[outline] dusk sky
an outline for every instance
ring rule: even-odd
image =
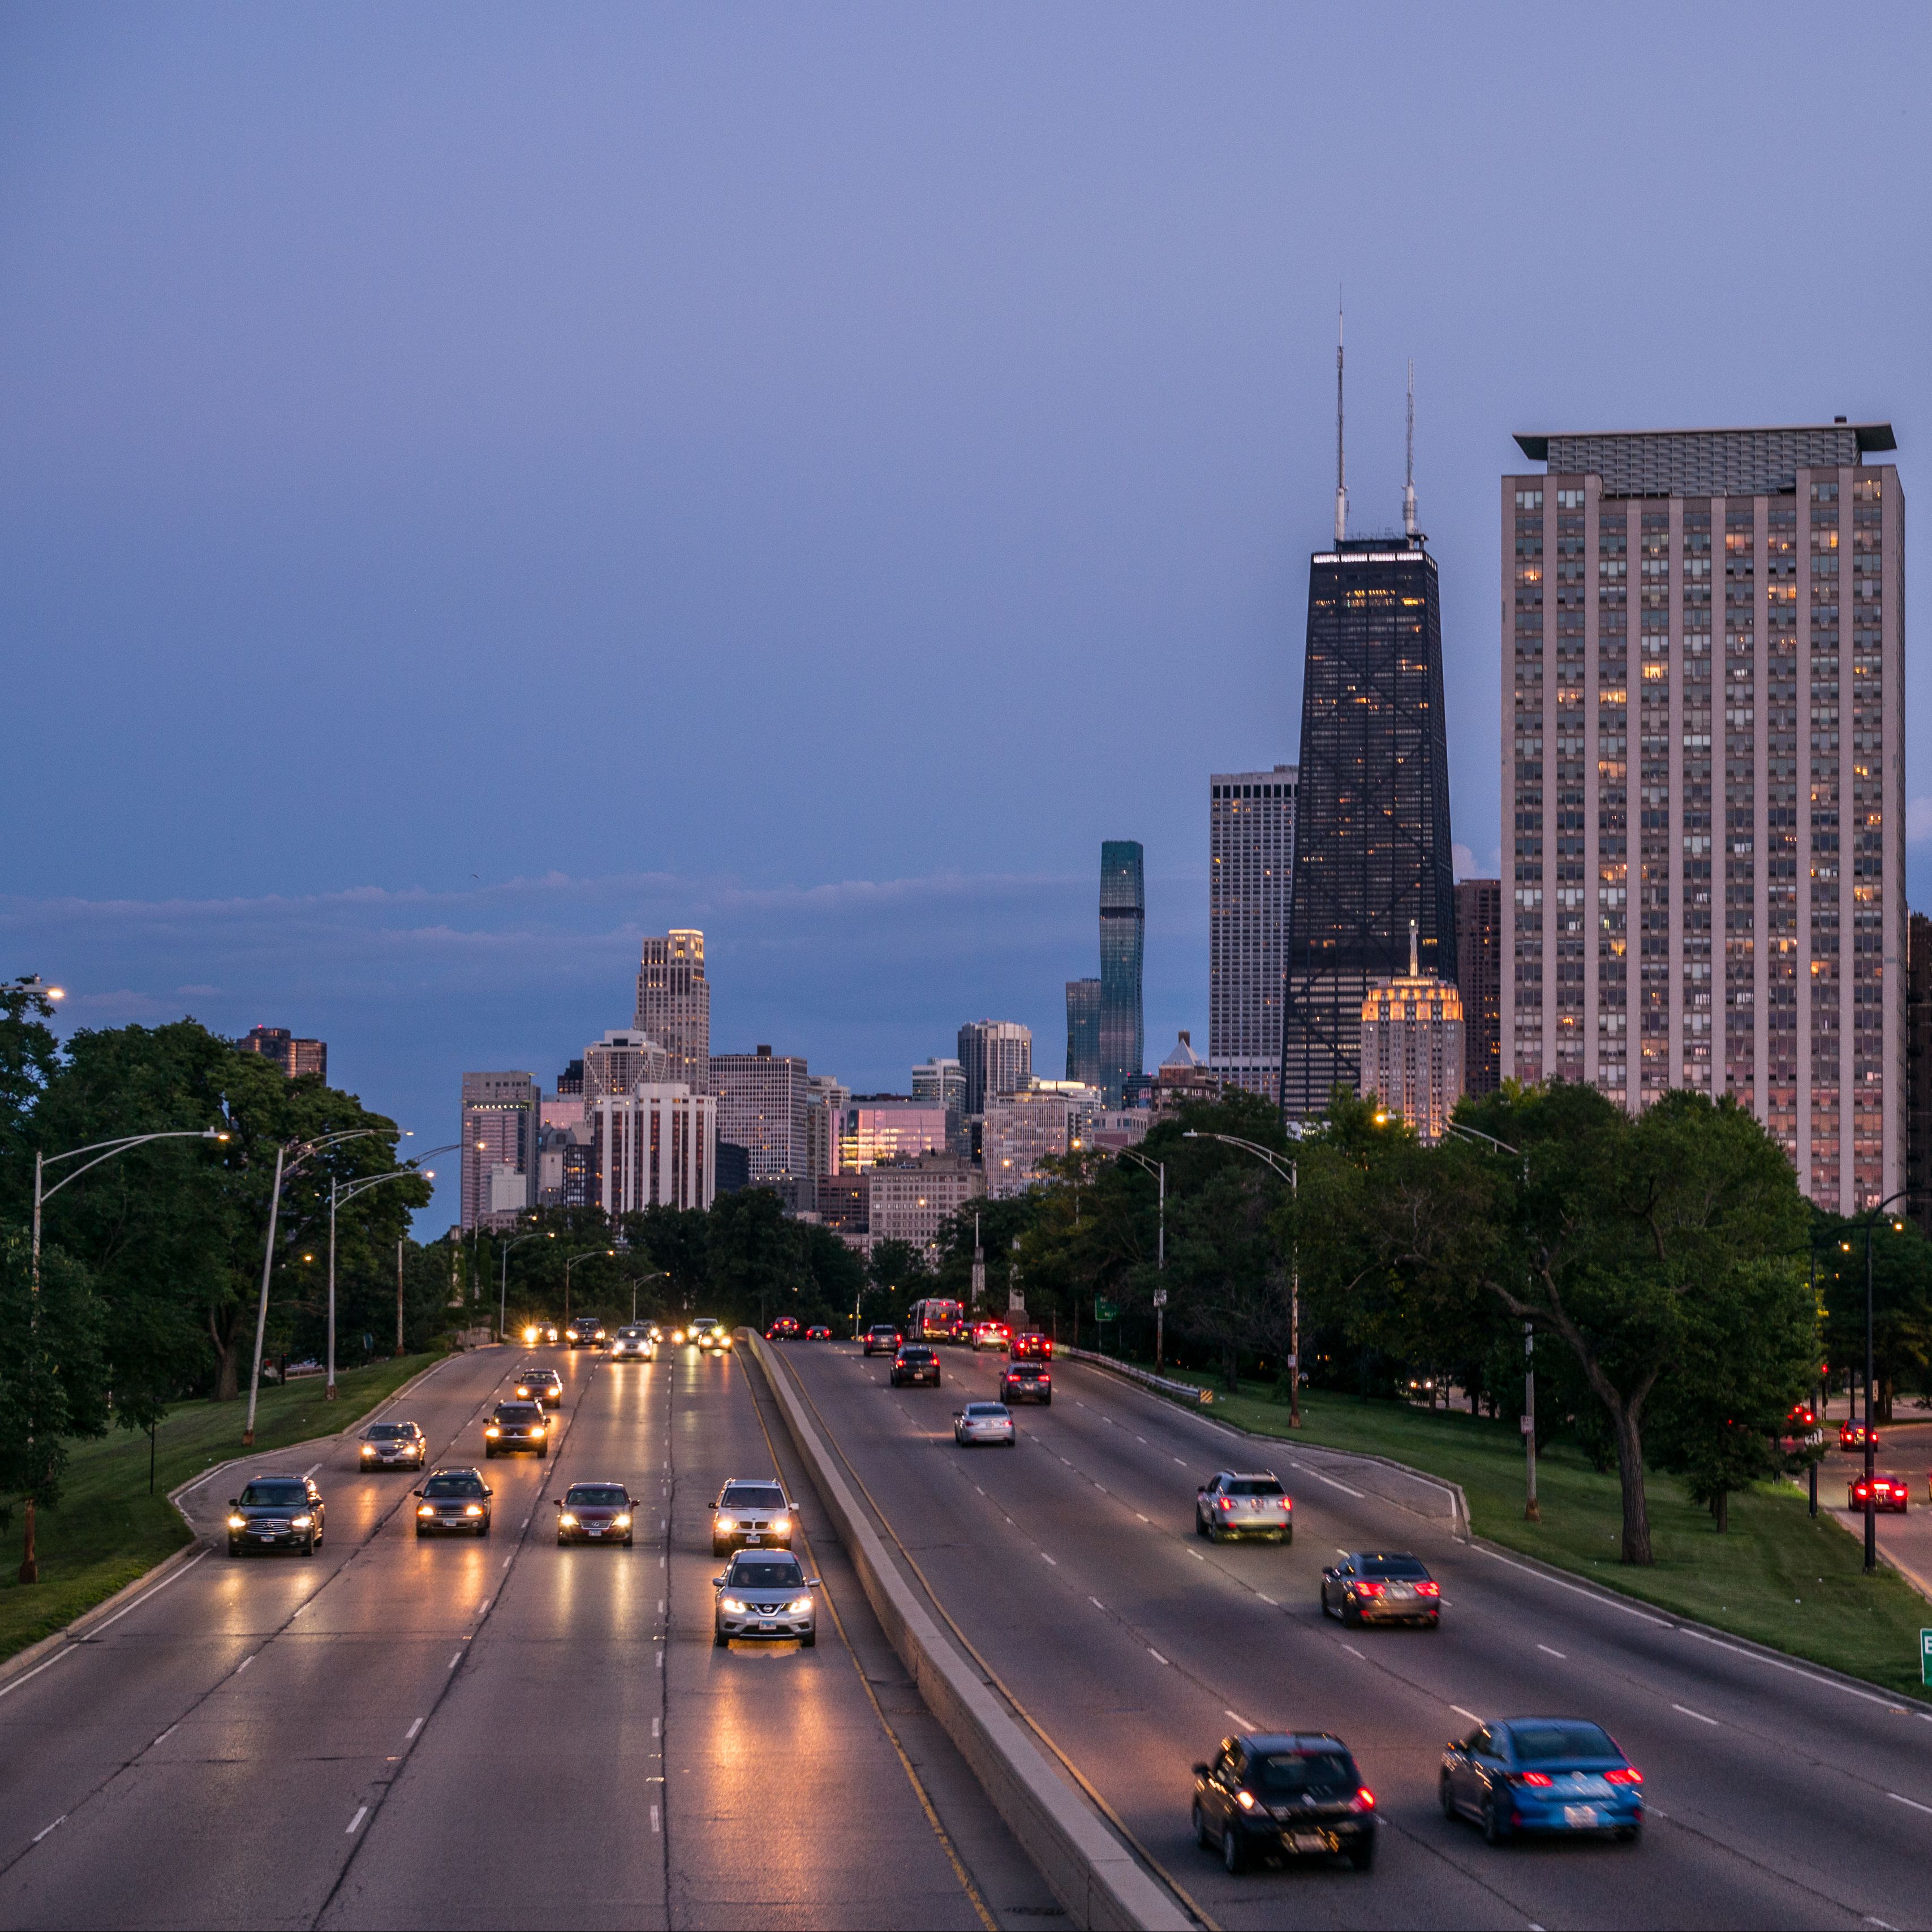
[[[229,1034],[265,1022],[328,1040],[332,1076],[430,1142],[452,1137],[464,1068],[558,1069],[604,1028],[630,1023],[639,936],[675,924],[706,931],[716,1049],[770,1042],[862,1089],[896,1089],[970,1017],[1028,1022],[1040,1071],[1062,1070],[1064,980],[1096,972],[1100,842],[1145,844],[1149,1064],[1187,1026],[1206,1048],[1208,774],[1296,757],[1308,556],[1331,530],[1336,302],[1347,306],[1349,485],[1358,531],[1400,520],[1405,363],[1414,359],[1420,518],[1441,568],[1458,872],[1498,866],[1498,486],[1517,431],[1889,420],[1909,504],[1928,425],[1932,14],[1922,6],[1315,10],[1275,6],[0,6],[0,632],[8,707],[0,809],[0,974],[38,971],[70,988],[65,1025],[195,1017]],[[1918,683],[1908,700],[1914,898],[1932,893],[1932,753]],[[1932,562],[1909,514],[1908,576],[1932,599]],[[456,1216],[453,1184],[417,1222],[434,1234]]]

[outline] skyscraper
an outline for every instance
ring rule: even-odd
[[[586,1046],[577,1067],[580,1117],[588,1118],[599,1099],[608,1094],[622,1094],[639,1081],[660,1083],[681,1077],[670,1054],[655,1040],[639,1029],[607,1030],[600,1040]]]
[[[1027,1089],[1031,1081],[1031,1030],[1018,1023],[986,1020],[963,1024],[958,1035],[958,1057],[964,1078],[964,1108],[968,1115],[983,1113],[988,1101],[1001,1095]]]
[[[721,1054],[710,1058],[716,1101],[719,1138],[747,1150],[752,1181],[810,1172],[807,1143],[807,1112],[810,1096],[808,1064],[802,1057],[774,1056],[770,1045],[760,1044],[753,1054]]]
[[[1455,983],[1419,970],[1412,928],[1409,972],[1372,986],[1361,1009],[1360,1092],[1364,1098],[1374,1095],[1388,1112],[1405,1120],[1425,1145],[1436,1143],[1465,1088],[1464,1006]]]
[[[705,977],[704,934],[699,931],[674,929],[665,935],[648,937],[643,940],[634,1024],[671,1055],[672,1078],[685,1082],[694,1094],[710,1092],[710,990]]]
[[[1289,924],[1298,773],[1293,765],[1276,765],[1271,770],[1213,774],[1210,778],[1209,1067],[1224,1083],[1273,1099],[1278,1097],[1281,1052],[1280,1016]]]
[[[290,1078],[313,1074],[327,1084],[327,1044],[322,1040],[294,1036],[289,1029],[257,1025],[236,1043],[239,1048],[275,1060]]]
[[[527,1071],[466,1072],[461,1078],[460,1217],[462,1228],[500,1227],[514,1223],[536,1200],[542,1095],[539,1084]]]
[[[1100,1084],[1100,1022],[1102,981],[1096,978],[1087,978],[1066,982],[1066,1078],[1098,1087]]]
[[[1100,1028],[1100,1083],[1110,1107],[1120,1107],[1125,1080],[1142,1072],[1144,1054],[1142,986],[1144,934],[1144,850],[1137,841],[1106,841],[1102,846],[1100,916],[1101,969]]]
[[[1838,422],[1794,428],[1518,436],[1526,456],[1547,470],[1502,478],[1503,829],[1514,873],[1504,906],[1503,1073],[1592,1082],[1634,1110],[1674,1086],[1734,1096],[1782,1142],[1814,1202],[1841,1214],[1870,1205],[1905,1185],[1906,1126],[1904,729],[1904,506],[1895,466],[1864,460],[1897,446],[1889,425]]]
[[[1500,1081],[1502,885],[1500,880],[1467,879],[1456,884],[1456,980],[1462,1001],[1465,1054],[1464,1092],[1476,1095],[1496,1090]]]
[[[946,1111],[948,1148],[956,1154],[964,1154],[969,1149],[964,1123],[967,1113],[965,1074],[957,1058],[934,1057],[911,1068],[910,1095],[916,1100],[938,1101]]]

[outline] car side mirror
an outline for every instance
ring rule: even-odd
[[[486,1497],[493,1496],[494,1493],[494,1486],[485,1484],[484,1490],[484,1493]]]
[[[721,1574],[712,1580],[715,1588],[722,1588],[727,1582],[727,1574]]]
[[[1211,1776],[1209,1766],[1204,1762],[1197,1762],[1192,1767],[1193,1776],[1204,1780]]]
[[[561,1498],[554,1499],[554,1506],[560,1511],[564,1506]]]
[[[239,1508],[239,1499],[238,1496],[230,1498],[230,1508]]]
[[[813,1578],[806,1580],[806,1588],[823,1588],[821,1580]]]
[[[424,1490],[421,1488],[416,1488],[411,1492],[412,1496],[420,1498],[424,1495]]]

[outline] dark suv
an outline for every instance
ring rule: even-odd
[[[868,1358],[876,1353],[896,1354],[902,1343],[902,1336],[895,1326],[890,1324],[874,1324],[866,1331],[863,1339],[863,1354]]]
[[[312,1480],[298,1475],[268,1475],[252,1478],[238,1497],[232,1498],[227,1523],[229,1554],[236,1557],[248,1549],[298,1548],[304,1556],[310,1556],[323,1538],[325,1508],[320,1491]]]
[[[498,1403],[484,1430],[487,1458],[494,1458],[500,1454],[532,1450],[541,1459],[548,1454],[549,1428],[541,1404],[529,1401],[506,1401]]]
[[[415,1532],[420,1538],[434,1533],[459,1532],[487,1538],[490,1532],[492,1489],[473,1468],[453,1468],[436,1471],[415,1493],[418,1499]]]
[[[1028,1400],[1050,1406],[1052,1399],[1052,1376],[1044,1365],[1036,1360],[1010,1360],[1001,1373],[1000,1388],[1001,1400],[1010,1405]]]
[[[603,1325],[592,1317],[577,1317],[568,1324],[563,1334],[566,1346],[573,1350],[580,1347],[596,1348],[606,1340],[606,1331]]]
[[[896,1387],[908,1384],[928,1383],[937,1388],[940,1384],[940,1367],[936,1352],[928,1346],[914,1344],[901,1346],[893,1360],[890,1372],[891,1385]]]

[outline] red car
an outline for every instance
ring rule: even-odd
[[[974,1324],[971,1332],[971,1346],[976,1353],[983,1348],[1006,1349],[1010,1345],[1012,1332],[1010,1324],[997,1320],[986,1320]]]
[[[812,1325],[805,1330],[805,1339],[808,1341],[819,1341],[829,1342],[833,1338],[830,1327],[822,1325]]]
[[[1904,1480],[1887,1476],[1874,1476],[1870,1485],[1872,1508],[1876,1511],[1906,1512],[1908,1507],[1908,1486]],[[1847,1508],[1862,1513],[1866,1505],[1868,1485],[1864,1478],[1858,1478],[1847,1484]]]
[[[1862,1421],[1849,1420],[1840,1426],[1839,1441],[1840,1449],[1863,1449],[1866,1441],[1864,1425]],[[1875,1428],[1871,1433],[1871,1444],[1875,1449],[1880,1442],[1880,1433]]]
[[[801,1325],[796,1318],[782,1316],[775,1320],[766,1332],[766,1340],[774,1342],[797,1340],[800,1335]]]
[[[1049,1338],[1038,1330],[1013,1334],[1010,1346],[1010,1354],[1012,1360],[1051,1360],[1053,1351],[1053,1344]]]

